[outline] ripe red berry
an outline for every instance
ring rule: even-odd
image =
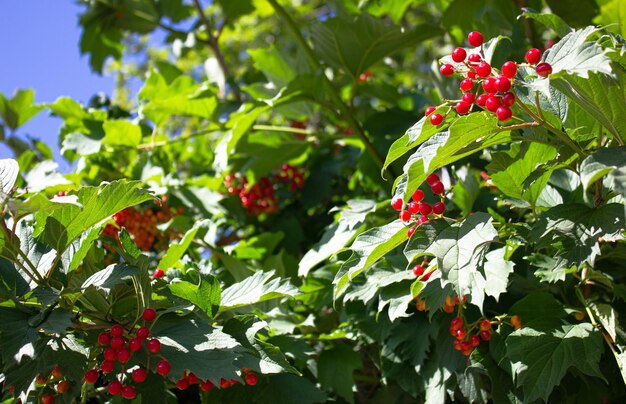
[[[394,210],[398,211],[402,210],[403,205],[403,201],[401,198],[397,198],[392,200],[391,205]]]
[[[501,71],[504,76],[508,78],[514,78],[517,72],[517,65],[515,62],[511,61],[506,61],[502,66]]]
[[[104,360],[106,361],[103,361],[100,367],[100,369],[103,374],[107,374],[111,373],[114,369],[115,368],[115,364],[113,361],[109,360]]]
[[[207,380],[200,383],[200,389],[205,392],[208,392],[212,390],[214,386],[214,385],[211,381]]]
[[[146,370],[141,368],[138,368],[132,371],[132,378],[134,382],[139,383],[141,383],[145,381],[148,375]]]
[[[481,54],[475,53],[474,54],[470,54],[468,57],[468,61],[471,63],[479,63],[482,59],[480,55]],[[467,74],[469,75],[473,72],[471,72]],[[474,74],[475,76],[475,73]]]
[[[510,79],[504,76],[500,76],[495,80],[495,84],[498,92],[507,92],[511,88],[511,84]]]
[[[64,380],[62,381],[61,381],[57,384],[56,389],[59,394],[64,394],[69,390],[70,386],[70,385],[69,381],[65,380]]]
[[[510,107],[514,105],[516,98],[514,94],[510,92],[507,92],[503,94],[501,99],[504,106],[506,106]]]
[[[433,213],[437,215],[440,215],[444,213],[445,209],[445,204],[441,202],[438,202],[433,205]]]
[[[466,77],[469,79],[475,79],[476,77],[476,73],[473,71],[469,71],[466,73]],[[471,54],[470,57],[472,56]],[[468,60],[470,59],[469,57]]]
[[[412,227],[408,229],[407,233],[407,237],[410,238],[414,233],[416,229],[416,227]]]
[[[453,346],[455,350],[459,350],[459,352],[462,348],[461,345],[461,341],[455,339],[453,342]]]
[[[417,220],[417,224],[418,226],[428,221],[429,220],[427,216],[419,216]]]
[[[462,101],[468,103],[468,104],[472,104],[475,100],[475,97],[473,93],[469,92],[468,93],[464,93],[462,96]]]
[[[476,335],[472,335],[474,336],[471,336],[469,341],[472,347],[478,347],[480,344],[480,338]]]
[[[189,384],[187,377],[183,377],[176,382],[176,387],[180,390],[185,390],[188,388]]]
[[[408,212],[411,214],[415,214],[419,212],[419,203],[415,202],[410,202],[407,207]]]
[[[129,341],[129,349],[134,352],[140,350],[142,346],[142,340],[138,338],[134,338]]]
[[[536,66],[536,72],[539,76],[544,77],[545,77],[549,76],[552,72],[552,68],[550,64],[548,63],[541,63]]]
[[[480,322],[480,330],[482,331],[486,331],[490,329],[491,328],[491,324],[489,320],[485,319]]]
[[[107,348],[103,351],[103,355],[105,359],[106,360],[113,361],[116,359],[117,355],[115,349],[111,348]]]
[[[54,402],[55,396],[52,394],[48,393],[41,396],[41,404],[51,404]]]
[[[121,393],[122,393],[122,397],[128,400],[131,400],[135,398],[136,396],[136,392],[134,387],[132,386],[124,386]]]
[[[443,64],[440,68],[440,73],[444,76],[450,76],[454,74],[454,67],[450,64]]]
[[[476,47],[480,46],[482,45],[484,41],[484,37],[483,36],[480,32],[475,31],[468,33],[468,42],[471,46]]]
[[[257,375],[253,373],[248,373],[245,377],[246,384],[251,386],[255,386],[257,383]]]
[[[405,211],[400,212],[399,217],[402,221],[406,222],[410,220],[411,218],[411,214],[410,212],[405,210]]]
[[[85,374],[84,379],[87,384],[92,384],[96,382],[98,378],[98,371],[94,369],[89,369]]]
[[[461,328],[456,331],[456,338],[459,340],[463,340],[466,336],[467,333],[465,329]]]
[[[496,78],[492,77],[489,77],[483,81],[482,86],[486,93],[496,93],[497,91]]]
[[[221,378],[220,381],[220,388],[224,389],[229,387],[230,386],[230,382],[227,380],[223,378]]]
[[[143,313],[142,316],[143,320],[147,322],[152,322],[156,318],[157,314],[155,310],[151,308],[146,308]]]
[[[121,337],[124,333],[124,329],[122,326],[115,324],[117,325],[112,326],[110,332],[113,337]]]
[[[147,346],[149,351],[153,353],[156,353],[160,351],[160,349],[161,345],[159,340],[154,338],[149,340]]]
[[[422,190],[418,189],[412,194],[412,197],[413,201],[417,202],[421,202],[422,201],[424,197],[424,193]]]
[[[455,331],[461,329],[463,326],[463,319],[459,317],[455,317],[451,322],[450,327],[450,329]]]
[[[503,107],[499,107],[496,111],[496,115],[499,121],[504,122],[510,120],[512,116],[512,112],[510,108],[505,106],[501,106]]]
[[[125,348],[121,348],[117,353],[117,358],[120,363],[126,363],[130,360],[131,356],[131,352],[127,349]]]
[[[460,63],[464,61],[467,55],[467,54],[464,48],[458,47],[452,52],[451,57],[454,62]]]
[[[535,48],[532,48],[526,52],[525,58],[528,63],[532,65],[539,63],[541,59],[542,53],[539,49]]]
[[[442,123],[444,118],[443,117],[442,115],[438,113],[435,113],[431,115],[429,119],[432,125],[438,126],[438,125]]]
[[[426,179],[427,184],[431,186],[436,182],[440,182],[440,177],[435,173],[431,173]]]
[[[430,186],[433,193],[438,195],[443,193],[444,191],[444,185],[440,182],[436,182]]]
[[[488,97],[486,102],[485,105],[486,109],[491,112],[496,112],[497,109],[502,106],[500,99],[501,98],[492,94]]]
[[[55,366],[51,371],[50,376],[54,379],[58,379],[62,377],[63,375],[61,370],[59,366]]]
[[[111,342],[110,347],[116,351],[121,349],[124,347],[125,343],[124,339],[121,337],[113,337],[111,340]]]
[[[165,276],[165,272],[161,268],[157,268],[154,272],[153,277],[159,279],[157,278],[161,278]]]
[[[98,342],[101,346],[105,346],[109,344],[111,337],[111,335],[107,332],[101,332],[98,336]]]
[[[482,77],[486,77],[490,75],[491,71],[491,66],[489,63],[485,62],[480,62],[476,67],[475,69],[478,76]]]
[[[487,99],[488,101],[489,95],[489,94],[480,94],[477,98],[476,100],[476,104],[482,107],[484,107],[486,104]]]
[[[423,265],[419,264],[420,265],[416,265],[413,269],[413,273],[415,276],[419,276],[423,275],[424,271]]]
[[[489,340],[491,335],[490,331],[481,331],[480,334],[481,339],[485,341],[487,341]]]
[[[419,209],[421,214],[425,216],[429,215],[432,211],[432,207],[430,204],[426,203],[421,203]]]
[[[433,106],[429,106],[425,111],[425,116],[428,116],[433,113],[436,109],[437,108]]]
[[[123,388],[122,384],[119,381],[115,380],[117,381],[112,381],[108,386],[108,391],[110,395],[117,395],[121,393],[123,389]]]
[[[473,80],[468,78],[469,79],[466,79],[462,80],[459,86],[462,91],[470,91],[473,87]]]
[[[156,372],[162,376],[166,376],[170,373],[171,369],[171,366],[167,360],[162,360],[157,363]]]
[[[190,385],[197,384],[199,381],[198,377],[192,372],[190,372],[187,377],[188,381]]]
[[[463,102],[459,102],[455,107],[455,109],[457,113],[462,115],[467,113],[468,112],[470,108],[470,104]]]

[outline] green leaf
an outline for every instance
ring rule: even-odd
[[[556,14],[552,14],[543,12],[539,13],[529,8],[525,8],[522,16],[536,21],[542,24],[546,27],[555,31],[559,37],[563,37],[572,31],[572,30],[564,20]]]
[[[254,62],[255,67],[264,73],[267,78],[274,84],[277,90],[287,85],[294,77],[294,70],[276,47],[267,48],[248,49],[247,52]]]
[[[0,307],[0,313],[2,320],[0,323],[0,356],[5,364],[19,363],[25,358],[33,358],[35,354],[35,345],[39,340],[39,336],[35,329],[29,325],[29,319],[33,316],[31,314],[8,307]]]
[[[42,235],[49,244],[58,252],[62,252],[78,237],[86,230],[123,209],[153,199],[151,195],[140,188],[142,182],[134,181],[119,180],[96,187],[82,187],[77,193],[78,201],[81,206],[66,203],[62,208],[49,212],[36,213],[35,237]]]
[[[600,8],[600,14],[594,19],[594,23],[604,27],[623,37],[626,37],[626,26],[623,21],[626,21],[626,3],[620,0],[611,0],[603,2]]]
[[[207,275],[200,277],[199,284],[197,285],[184,281],[170,283],[168,287],[171,293],[176,296],[186,300],[192,303],[207,314],[211,318],[215,317],[219,309],[221,294],[221,288],[218,280],[214,276]]]
[[[84,290],[91,286],[108,293],[117,285],[126,283],[126,280],[139,274],[137,268],[124,264],[111,264],[104,269],[97,272],[92,275],[82,284],[81,289]]]
[[[259,402],[269,403],[294,404],[310,404],[326,402],[328,397],[311,382],[308,378],[289,374],[279,374],[270,378],[268,383],[267,388],[263,389],[257,398]]]
[[[438,27],[425,23],[406,31],[396,26],[388,25],[382,20],[363,13],[353,20],[346,18],[332,18],[323,23],[313,26],[312,38],[316,52],[323,61],[335,68],[342,68],[354,78],[378,61],[396,51],[413,45],[438,35],[442,32]]]
[[[199,230],[207,225],[208,221],[205,220],[198,223],[188,230],[180,241],[171,243],[165,255],[161,259],[158,264],[157,267],[165,269],[176,267],[180,267],[180,260],[191,244]]]
[[[342,344],[328,350],[323,351],[319,357],[317,364],[318,375],[318,379],[321,385],[325,389],[332,389],[340,396],[350,403],[354,403],[354,394],[352,390],[355,384],[353,377],[354,370],[360,369],[363,365],[359,355],[353,348],[348,345]]]
[[[576,26],[584,26],[590,24],[593,18],[598,12],[598,6],[596,0],[546,0],[552,12],[558,15],[566,21],[569,25]]]
[[[570,368],[575,368],[585,375],[602,377],[598,365],[603,350],[602,339],[599,332],[588,322],[574,325],[564,325],[554,328],[547,327],[535,329],[527,325],[509,335],[506,340],[507,353],[513,361],[520,362],[523,366],[517,369],[517,384],[523,388],[525,401],[531,402],[538,399],[547,400],[555,386],[557,386]]]
[[[552,66],[552,75],[556,75],[562,72],[577,76],[583,78],[588,78],[590,73],[603,73],[607,75],[612,75],[612,70],[610,64],[611,60],[604,52],[601,46],[595,42],[586,40],[598,30],[592,26],[581,30],[577,30],[568,34],[548,50],[543,57],[544,61]]]
[[[588,189],[603,177],[606,176],[605,184],[612,190],[618,193],[626,198],[626,147],[613,147],[609,148],[603,148],[584,159],[580,166],[580,177],[584,190]]]
[[[299,294],[298,289],[291,284],[288,280],[282,280],[278,278],[272,279],[275,271],[256,271],[253,275],[246,278],[241,282],[234,284],[222,291],[220,306],[220,312],[227,311],[239,307],[253,304],[272,299],[283,297],[292,297]]]
[[[237,1],[223,0],[218,0],[218,2],[222,8],[224,14],[229,21],[233,21],[247,14],[249,14],[255,10],[255,6],[252,0],[241,0]]]
[[[19,174],[19,165],[15,160],[11,159],[0,159],[0,205],[4,205],[5,196],[1,194],[9,194],[11,191]]]
[[[0,113],[6,126],[13,130],[14,130],[21,126],[40,112],[43,108],[43,106],[34,104],[34,92],[31,88],[26,90],[17,90],[11,99],[4,98],[4,94],[0,93]]]
[[[368,230],[360,234],[355,240],[350,247],[352,254],[348,260],[343,264],[337,273],[334,281],[335,289],[334,293],[335,299],[344,292],[350,281],[373,265],[376,262],[389,252],[405,242],[407,238],[406,231],[406,227],[401,220],[396,220],[386,225]]]
[[[141,128],[137,125],[125,120],[112,120],[104,122],[103,127],[106,136],[102,140],[102,144],[117,146],[127,146],[134,147],[140,144],[142,139]]]

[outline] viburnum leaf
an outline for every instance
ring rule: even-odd
[[[3,318],[0,322],[0,355],[4,364],[19,363],[25,358],[33,358],[35,351],[35,345],[39,340],[39,336],[35,328],[31,327],[28,321],[34,313],[30,314],[10,307],[0,307],[0,318]]]
[[[93,274],[82,284],[81,289],[84,290],[91,286],[92,286],[99,290],[109,293],[116,285],[124,283],[130,278],[139,274],[138,268],[124,264],[112,264]]]
[[[170,283],[168,287],[172,294],[188,301],[194,304],[212,318],[216,315],[219,309],[221,288],[219,282],[215,277],[208,275],[200,276],[199,285],[184,281]]]
[[[406,227],[401,220],[396,220],[386,225],[368,230],[360,234],[355,240],[350,247],[352,254],[348,260],[344,262],[340,269],[337,273],[334,281],[335,287],[334,294],[335,298],[341,295],[345,290],[351,280],[370,267],[386,254],[406,241],[407,237],[406,231]]]
[[[208,225],[208,221],[205,220],[198,223],[188,230],[180,241],[170,243],[169,247],[165,255],[162,257],[157,266],[159,268],[168,268],[181,266],[180,265],[179,261],[187,250],[201,228]]]
[[[277,278],[271,279],[274,275],[275,271],[269,271],[265,272],[260,270],[238,283],[236,283],[223,290],[221,295],[220,312],[227,311],[239,307],[253,304],[272,299],[283,297],[292,297],[300,294],[299,290],[288,281]]]
[[[603,148],[592,154],[583,160],[580,167],[580,175],[583,186],[585,190],[589,189],[595,182],[606,176],[606,185],[611,189],[626,198],[626,147],[612,147],[610,148]]]
[[[524,8],[523,11],[522,16],[534,20],[555,31],[559,36],[563,37],[572,31],[572,30],[564,20],[556,14],[552,14],[543,12],[539,13],[529,8]]]
[[[318,379],[322,387],[326,389],[332,389],[340,396],[350,403],[354,403],[354,395],[352,391],[355,384],[353,376],[354,370],[362,368],[363,364],[359,355],[353,348],[348,345],[342,344],[328,350],[323,351],[319,357],[317,364],[318,375]]]
[[[15,160],[11,159],[0,159],[0,191],[4,194],[9,194],[11,191],[14,185],[19,173],[19,165]],[[0,197],[0,202],[4,199]]]
[[[598,30],[596,27],[590,26],[583,29],[574,31],[568,34],[546,51],[543,60],[552,66],[552,74],[556,76],[559,72],[563,72],[578,76],[585,79],[589,77],[589,73],[603,73],[609,75],[613,74],[610,64],[610,59],[605,55],[601,45],[587,39]]]

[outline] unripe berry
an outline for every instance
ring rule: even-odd
[[[426,203],[421,203],[419,207],[419,210],[421,214],[425,216],[429,215],[432,211],[432,207],[430,204]]]
[[[130,360],[131,356],[131,352],[127,349],[123,348],[117,352],[117,358],[120,363],[126,363]]]
[[[444,312],[448,313],[452,313],[454,310],[454,306],[444,304],[443,308]],[[425,280],[424,278],[423,280]]]
[[[171,366],[167,360],[162,360],[158,362],[156,370],[158,374],[162,376],[166,376],[170,373],[171,369]]]
[[[469,92],[468,93],[464,93],[462,96],[462,101],[468,103],[468,104],[472,104],[475,100],[475,97],[473,93]]]
[[[153,353],[158,353],[160,350],[161,345],[159,340],[154,338],[150,340],[149,339],[147,346],[149,351]]]
[[[136,396],[136,392],[134,387],[132,386],[124,386],[122,390],[122,397],[128,400],[131,400],[135,398]]]
[[[458,47],[452,52],[451,57],[454,62],[460,63],[464,61],[467,55],[467,54],[464,48]]]
[[[132,371],[132,378],[135,383],[141,383],[145,381],[148,375],[146,370],[141,368],[138,368]]]
[[[124,333],[124,329],[122,326],[115,324],[117,325],[112,326],[110,332],[113,337],[121,337]]]
[[[154,272],[153,276],[158,279],[164,277],[165,273],[162,268],[157,268]]]
[[[536,72],[539,76],[544,77],[545,77],[549,76],[552,72],[552,68],[550,64],[548,63],[541,63],[536,66]]]
[[[429,119],[432,125],[438,126],[438,125],[442,123],[444,118],[443,117],[442,115],[438,113],[435,113],[431,115]]]
[[[455,109],[457,113],[462,115],[467,113],[468,112],[470,108],[470,104],[463,102],[459,102],[455,107]]]
[[[424,193],[422,190],[418,189],[412,194],[412,197],[413,201],[417,202],[421,202],[422,201],[424,197]]]
[[[472,335],[474,336],[471,336],[469,341],[472,347],[478,347],[480,344],[480,338],[476,335]]]
[[[444,191],[444,185],[440,182],[436,182],[430,186],[433,193],[438,195],[443,193]]]
[[[416,309],[419,311],[424,311],[426,308],[426,304],[425,300],[419,300],[416,304]]]
[[[495,80],[495,84],[498,92],[507,92],[511,88],[511,84],[510,79],[504,76],[500,76]]]
[[[62,381],[61,381],[57,384],[56,389],[59,394],[64,394],[69,390],[70,386],[70,385],[69,381],[65,380],[64,380]]]
[[[134,352],[140,350],[142,346],[142,340],[138,338],[134,338],[129,341],[129,349]]]
[[[253,373],[248,373],[245,377],[246,384],[251,386],[255,386],[257,383],[257,375]]]
[[[522,324],[520,316],[516,315],[515,315],[510,318],[511,323],[516,330],[522,327]]]
[[[471,46],[476,47],[478,47],[482,45],[484,41],[484,37],[483,36],[480,32],[476,31],[473,31],[468,34],[468,42]]]
[[[438,202],[433,205],[433,213],[437,215],[440,215],[444,213],[445,209],[445,204],[441,202]]]
[[[200,389],[204,392],[208,392],[212,390],[214,386],[214,385],[211,381],[207,380],[200,383]]]
[[[436,109],[437,108],[433,106],[429,106],[425,111],[425,116],[427,116],[434,112]]]
[[[408,212],[412,214],[415,214],[419,212],[419,203],[415,202],[410,202],[407,207]]]
[[[489,97],[489,94],[481,94],[477,97],[476,101],[476,104],[484,108]]]
[[[124,347],[125,343],[124,339],[121,337],[113,337],[111,340],[111,348],[117,351],[118,350],[122,349]]]
[[[478,76],[482,77],[486,77],[490,75],[491,71],[491,66],[489,63],[485,62],[481,62],[476,66],[475,70]]]
[[[110,342],[111,337],[110,333],[106,332],[101,332],[98,336],[98,342],[101,346],[105,346],[109,344]]]
[[[89,369],[85,374],[84,379],[87,384],[93,384],[97,381],[98,377],[98,373],[97,370],[93,369]]]
[[[426,179],[427,184],[431,186],[436,182],[440,182],[440,177],[435,173],[431,173]]]
[[[401,198],[397,198],[392,200],[391,205],[394,210],[398,211],[402,210],[403,205],[403,201]]]
[[[497,91],[496,78],[492,77],[489,77],[483,81],[482,86],[485,92],[490,93],[496,93]]]
[[[115,364],[113,361],[109,360],[104,360],[106,361],[103,361],[100,367],[100,369],[103,374],[107,374],[111,373],[114,369],[115,368]]]
[[[61,370],[59,366],[55,366],[51,371],[50,376],[54,379],[58,379],[62,377],[63,375]]]
[[[461,81],[459,87],[462,91],[470,91],[473,87],[473,80],[468,78]]]
[[[157,314],[155,310],[151,308],[146,308],[143,313],[142,316],[143,320],[147,322],[152,322],[156,318]]]
[[[454,74],[454,67],[450,64],[443,64],[440,68],[440,73],[444,76],[450,76]]]
[[[512,112],[510,108],[505,106],[501,106],[503,107],[499,107],[496,111],[496,115],[499,121],[504,122],[510,120],[512,116]]]
[[[503,94],[501,99],[504,106],[506,106],[510,107],[514,105],[516,98],[514,94],[510,92],[505,92],[507,93]]]
[[[541,59],[542,53],[539,49],[535,48],[532,48],[526,52],[525,58],[528,63],[532,65],[539,63]]]
[[[107,388],[110,395],[114,395],[114,396],[119,394],[122,392],[123,388],[122,384],[119,381],[115,380],[117,381],[112,381],[108,386]]]
[[[406,222],[410,220],[411,218],[411,213],[405,210],[405,211],[400,212],[399,217],[402,221]]]
[[[504,76],[508,78],[514,78],[517,72],[517,65],[515,62],[511,61],[506,61],[502,66],[501,71]]]
[[[491,324],[489,320],[485,319],[480,322],[480,330],[482,331],[486,331],[490,329],[491,328]]]

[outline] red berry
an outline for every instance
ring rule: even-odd
[[[467,54],[464,48],[458,47],[452,52],[451,57],[454,62],[460,63],[464,61],[467,55]]]
[[[433,205],[433,213],[437,215],[440,215],[444,213],[445,209],[445,204],[441,202],[438,202]]]
[[[143,313],[142,316],[143,320],[147,322],[153,322],[157,315],[155,310],[151,308],[146,308]]]
[[[504,76],[508,78],[514,78],[517,72],[517,65],[515,62],[511,61],[506,61],[502,66],[501,71]]]
[[[207,380],[200,383],[200,389],[205,392],[208,392],[212,390],[214,386],[214,385],[211,381]]]
[[[407,234],[407,238],[410,238],[414,233],[416,229],[416,227],[412,227],[408,229]]]
[[[468,57],[468,61],[472,63],[479,63],[482,59],[480,55],[481,54],[475,53],[474,54],[470,54]],[[468,75],[468,77],[470,73],[472,73],[471,71]],[[475,76],[475,73],[474,74]]]
[[[505,107],[506,106],[510,107],[514,105],[516,99],[514,94],[510,92],[506,92],[506,93],[502,95],[502,103]]]
[[[453,345],[455,350],[459,350],[460,351],[462,349],[461,345],[461,341],[455,339],[453,342]]]
[[[140,350],[142,346],[142,340],[138,338],[134,338],[129,341],[129,349],[134,352]]]
[[[499,92],[507,92],[511,88],[511,84],[510,79],[504,76],[499,76],[495,81],[495,83],[496,87]]]
[[[459,317],[455,317],[451,322],[450,327],[450,329],[455,331],[461,329],[463,326],[463,319]]]
[[[120,363],[126,363],[130,360],[131,354],[131,353],[128,349],[122,348],[117,353],[117,358]]]
[[[496,112],[497,109],[502,106],[501,102],[500,101],[500,97],[494,95],[490,95],[487,100],[485,104],[486,109],[491,112]]]
[[[124,339],[121,337],[113,337],[110,344],[111,348],[112,348],[117,351],[118,350],[122,349],[124,347],[125,343]]]
[[[418,189],[412,194],[412,197],[413,201],[417,202],[421,202],[422,201],[424,197],[424,193],[422,190]]]
[[[121,393],[123,398],[130,400],[134,399],[136,396],[136,392],[134,387],[132,386],[124,386]]]
[[[159,279],[157,278],[161,278],[165,276],[165,272],[161,268],[157,268],[154,272],[153,277]]]
[[[246,384],[251,386],[255,386],[257,383],[257,375],[253,373],[248,373],[245,377]]]
[[[108,374],[112,372],[114,370],[115,364],[113,361],[109,360],[104,360],[106,361],[103,361],[100,367],[101,372],[104,374]]]
[[[480,330],[482,331],[486,331],[490,329],[491,328],[491,324],[489,320],[485,319],[480,322]]]
[[[185,390],[188,388],[189,384],[189,382],[187,378],[185,377],[183,377],[176,382],[176,387],[180,390]]]
[[[405,210],[406,211],[402,211],[399,215],[399,217],[402,221],[406,222],[410,220],[411,218],[411,214],[410,212]]]
[[[190,372],[187,377],[188,380],[190,385],[195,384],[197,384],[199,381],[198,377],[192,372]]]
[[[465,114],[469,111],[470,107],[470,104],[463,102],[459,102],[455,107],[456,112],[459,114]]]
[[[467,78],[470,79],[475,79],[476,77],[476,73],[473,71],[468,71],[466,74]],[[472,56],[471,54],[470,57]]]
[[[107,348],[103,351],[103,355],[105,359],[105,360],[112,361],[113,361],[116,359],[117,355],[115,349],[111,348]]]
[[[58,379],[62,377],[62,372],[59,366],[55,366],[51,371],[50,376],[54,379]]]
[[[49,393],[41,396],[41,404],[52,404],[54,401],[55,397],[53,394],[49,394]]]
[[[505,106],[501,106],[503,107],[499,107],[496,111],[496,115],[499,121],[500,121],[504,122],[510,120],[512,116],[512,112],[510,108]]]
[[[122,384],[118,381],[112,381],[108,386],[108,391],[110,395],[117,395],[121,393],[123,388]]]
[[[532,49],[528,50],[525,56],[526,61],[531,65],[539,63],[541,59],[542,53],[539,49],[535,48],[530,48]]]
[[[539,76],[544,77],[545,77],[549,76],[552,72],[552,68],[550,64],[548,63],[541,63],[536,66],[536,72]]]
[[[470,91],[473,87],[473,80],[468,78],[469,79],[466,79],[462,80],[459,86],[462,91]]]
[[[64,394],[69,390],[70,386],[70,385],[69,381],[65,380],[63,380],[57,384],[56,389],[59,394]]]
[[[118,325],[115,325],[111,327],[111,331],[110,332],[113,337],[121,337],[124,333],[124,329],[122,326]]]
[[[132,378],[134,382],[139,383],[141,383],[145,381],[148,375],[146,370],[141,368],[138,368],[132,371]]]
[[[490,75],[491,71],[491,66],[489,63],[485,62],[480,62],[476,67],[475,69],[478,76],[482,77],[486,77]]]
[[[162,360],[158,362],[156,370],[159,375],[163,376],[167,376],[171,370],[171,366],[167,360]]]
[[[475,31],[468,33],[468,42],[471,46],[476,47],[480,46],[483,44],[484,40],[483,35],[479,32]]]
[[[476,335],[472,335],[474,336],[471,336],[469,341],[472,346],[474,347],[478,347],[480,344],[480,338]]]
[[[443,64],[440,68],[440,73],[444,76],[450,76],[454,74],[454,67],[450,64]]]
[[[490,338],[491,333],[488,331],[481,331],[480,334],[481,339],[485,340],[483,341],[488,341]]]
[[[415,214],[419,212],[419,203],[415,202],[410,202],[407,207],[408,212],[411,214]]]
[[[111,335],[107,332],[101,332],[98,336],[98,342],[101,346],[105,346],[109,344],[111,337]]]
[[[442,123],[444,118],[443,117],[442,115],[438,113],[435,113],[431,115],[429,121],[430,119],[431,124],[437,126]]]
[[[496,93],[497,91],[496,78],[492,77],[489,77],[483,81],[482,86],[486,93]]]
[[[433,193],[439,195],[443,193],[444,191],[444,185],[440,182],[436,182],[430,186]]]
[[[425,216],[429,215],[432,211],[432,207],[430,204],[426,203],[421,203],[419,209],[421,214]]]
[[[227,380],[223,378],[221,378],[220,381],[220,388],[224,389],[229,387],[230,386],[230,382]]]
[[[426,179],[427,184],[431,186],[436,182],[440,182],[440,177],[435,173],[431,173]]]
[[[486,104],[487,99],[488,101],[489,95],[489,94],[482,94],[478,96],[476,100],[476,104],[482,107],[484,107]]]
[[[154,338],[149,340],[147,346],[149,351],[153,353],[156,353],[160,351],[160,349],[161,345],[159,340]]]
[[[84,379],[87,384],[92,384],[96,382],[99,376],[98,373],[98,371],[94,369],[91,369],[87,371],[84,376]]]
[[[419,276],[423,275],[424,271],[424,269],[422,265],[420,264],[421,265],[416,265],[413,269],[413,273],[415,276]]]
[[[425,111],[425,116],[427,116],[434,112],[436,109],[437,108],[433,106],[429,106]]]
[[[391,205],[393,209],[398,211],[402,210],[403,202],[404,201],[400,198],[397,198],[392,200]]]
[[[465,102],[469,104],[471,104],[475,101],[475,97],[473,93],[467,92],[469,93],[464,93],[462,97],[462,101]]]
[[[427,216],[420,216],[417,220],[417,224],[418,226],[428,221],[429,220]]]
[[[465,329],[461,328],[456,331],[456,338],[459,340],[463,340],[466,336],[467,333]]]

